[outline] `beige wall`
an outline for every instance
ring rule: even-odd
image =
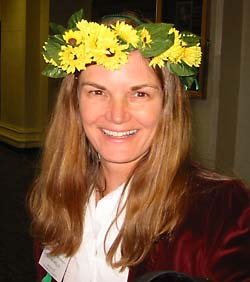
[[[1,122],[9,125],[14,124],[18,127],[22,127],[24,120],[24,104],[25,102],[24,97],[25,89],[24,85],[25,69],[25,29],[26,7],[26,1],[2,1],[1,22],[2,22],[1,59],[1,108]]]
[[[250,75],[250,66],[248,46],[249,46],[249,28],[250,4],[248,0],[211,0],[210,37],[209,64],[208,69],[207,100],[198,100],[192,101],[192,106],[194,114],[194,141],[193,156],[203,164],[227,174],[236,175],[250,183],[250,153],[249,149],[250,139],[250,120],[247,113],[250,106],[250,96],[248,87],[248,82]]]
[[[47,119],[47,81],[41,75],[41,71],[43,64],[41,57],[41,52],[42,44],[47,37],[48,25],[48,0],[41,0],[37,1],[29,0],[1,0],[1,25],[2,29],[1,36],[1,95],[0,124],[0,141],[4,141],[18,147],[27,147],[38,146],[41,142],[43,133],[44,125]]]
[[[250,108],[250,97],[248,83],[250,75],[250,55],[248,50],[250,43],[250,0],[210,0],[210,39],[207,85],[207,98],[203,100],[192,100],[194,135],[193,157],[208,167],[217,169],[228,174],[236,174],[250,183],[250,152],[249,148],[250,140],[250,118],[248,118],[248,112]],[[48,114],[49,105],[54,103],[48,101],[47,79],[42,77],[40,73],[43,65],[40,55],[41,47],[47,36],[48,30],[49,6],[49,0],[0,0],[0,14],[2,25],[1,68],[0,139],[20,147],[37,145],[41,140],[41,136]],[[88,12],[90,13],[91,1],[85,1]]]
[[[35,147],[39,146],[43,143],[44,129],[47,126],[48,114],[53,103],[53,95],[51,95],[53,83],[48,83],[48,79],[42,76],[41,72],[45,65],[41,55],[42,47],[48,36],[50,16],[50,12],[54,12],[52,8],[57,7],[55,13],[61,18],[67,14],[67,19],[75,9],[79,9],[83,6],[87,7],[86,14],[89,17],[91,0],[86,1],[77,0],[72,3],[66,0],[0,0],[0,6],[1,10],[0,15],[2,29],[1,36],[1,81],[0,104],[0,140],[8,143],[17,147]],[[72,12],[67,8],[71,7]]]
[[[210,10],[211,17],[209,21],[210,23],[209,30],[210,28],[209,43],[208,72],[207,85],[206,91],[208,97],[204,100],[191,100],[191,103],[193,111],[193,129],[194,133],[193,142],[193,154],[194,158],[203,164],[208,167],[215,168],[216,149],[217,129],[218,116],[219,94],[221,52],[222,23],[223,17],[223,0],[210,0],[211,5]]]

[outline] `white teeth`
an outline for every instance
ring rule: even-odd
[[[116,137],[124,137],[132,135],[136,133],[138,131],[136,130],[123,131],[121,132],[113,131],[105,129],[102,129],[105,134],[109,136]]]

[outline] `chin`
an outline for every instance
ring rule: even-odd
[[[133,162],[134,161],[127,158],[108,158],[102,157],[105,162],[111,163],[115,163],[120,164]]]
[[[128,155],[124,156],[118,156],[114,158],[114,156],[108,156],[102,155],[102,157],[105,162],[120,164],[125,164],[132,163],[130,164],[134,163],[133,164],[140,160],[141,158],[144,154],[139,154],[141,155],[132,156],[128,157]]]

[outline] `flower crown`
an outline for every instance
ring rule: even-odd
[[[108,26],[94,22],[89,22],[83,19],[83,9],[72,15],[69,20],[67,29],[60,25],[49,24],[55,35],[49,36],[48,40],[43,47],[43,56],[48,66],[43,70],[42,74],[49,77],[56,78],[61,78],[71,73],[75,73],[85,69],[90,64],[95,63],[103,66],[109,70],[115,70],[119,68],[128,61],[128,54],[134,50],[139,50],[144,57],[150,59],[149,66],[155,67],[157,66],[162,67],[167,66],[170,72],[180,77],[182,82],[186,88],[190,88],[197,75],[199,65],[201,64],[201,56],[200,37],[190,32],[180,32],[174,28],[173,24],[163,23],[141,23],[137,27],[133,27],[123,21],[118,21],[113,25]]]

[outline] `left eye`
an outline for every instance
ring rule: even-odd
[[[135,95],[137,97],[141,97],[142,98],[148,96],[148,94],[144,92],[136,92]]]

